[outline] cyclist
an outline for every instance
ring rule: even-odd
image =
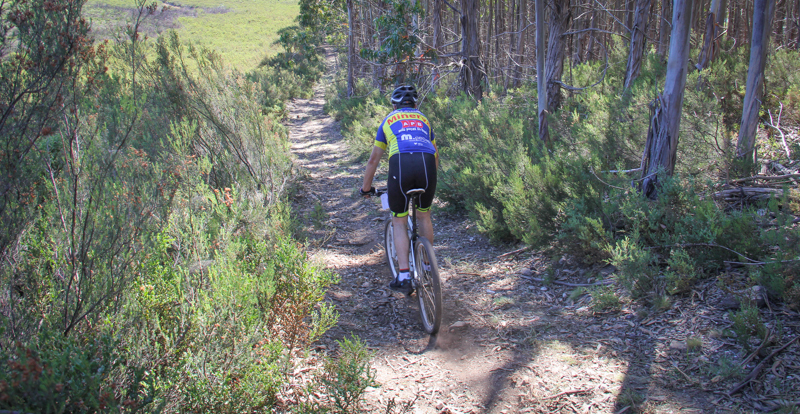
[[[416,107],[418,95],[414,85],[404,85],[396,88],[391,95],[391,101],[394,110],[383,120],[378,129],[370,157],[367,163],[361,192],[362,196],[368,197],[374,194],[375,190],[372,184],[376,170],[384,153],[388,150],[389,162],[387,188],[394,232],[394,237],[399,269],[397,277],[390,284],[391,289],[407,293],[412,291],[409,269],[409,243],[407,225],[409,198],[406,192],[412,189],[423,188],[426,192],[420,196],[417,208],[420,234],[433,243],[433,231],[430,211],[437,183],[438,153],[433,133],[428,120]]]

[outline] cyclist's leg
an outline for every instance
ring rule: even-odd
[[[417,213],[417,221],[419,230],[419,234],[428,239],[432,244],[434,240],[434,236],[431,218],[431,211],[427,211],[423,212],[419,211]]]
[[[394,214],[392,218],[395,247],[399,269],[409,269],[409,243],[407,225],[407,215],[400,217],[394,217]]]
[[[387,181],[387,189],[389,200],[390,209],[392,212],[392,218],[395,248],[399,269],[409,269],[409,245],[407,225],[408,205],[408,197],[403,190],[409,186],[408,180],[413,178],[413,169],[403,168],[403,162],[408,163],[408,157],[403,154],[396,154],[389,158],[389,173]]]
[[[419,232],[422,236],[426,238],[433,244],[434,240],[434,236],[431,218],[431,209],[437,185],[437,172],[435,164],[435,156],[432,154],[421,154],[421,168],[424,172],[423,178],[418,178],[420,186],[426,189],[425,193],[420,196],[417,213]]]

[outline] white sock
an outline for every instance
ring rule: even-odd
[[[405,280],[410,279],[410,277],[409,272],[399,272],[398,275],[398,281],[402,281]]]

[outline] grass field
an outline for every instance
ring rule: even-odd
[[[176,30],[185,43],[191,42],[215,50],[230,64],[243,71],[254,68],[264,57],[273,55],[282,50],[280,46],[273,44],[277,39],[277,31],[285,27],[295,25],[295,18],[299,11],[298,0],[173,0],[165,2],[157,1],[158,8],[155,14],[146,17],[141,27],[143,32],[152,37],[171,29]],[[135,6],[134,0],[89,0],[84,9],[85,15],[91,19],[94,33],[97,38],[113,38],[131,22]]]

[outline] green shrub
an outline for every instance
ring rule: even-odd
[[[621,301],[611,286],[598,286],[589,290],[589,293],[592,299],[592,308],[596,311],[611,311],[620,309],[621,305]]]
[[[658,269],[655,265],[656,258],[651,251],[642,247],[637,241],[639,239],[635,233],[630,237],[626,237],[619,241],[612,249],[610,263],[617,268],[616,280],[623,286],[630,291],[634,298],[645,295],[651,291],[658,275]]]
[[[293,98],[310,98],[313,94],[313,84],[319,80],[324,70],[324,62],[320,57],[313,36],[306,30],[302,30],[297,27],[289,27],[280,30],[278,43],[286,50],[273,57],[266,58],[262,61],[257,69],[247,74],[248,80],[258,84],[262,93],[259,102],[264,108],[283,111],[284,102]]]
[[[378,385],[375,381],[375,375],[369,363],[371,357],[366,348],[366,344],[356,337],[350,339],[346,338],[337,342],[339,346],[339,358],[327,361],[324,372],[318,380],[326,388],[331,403],[330,412],[346,414],[359,411],[364,392],[369,387],[374,387]]]
[[[343,135],[351,152],[364,161],[368,158],[374,143],[377,129],[384,117],[392,111],[391,105],[386,97],[382,95],[379,89],[372,87],[366,80],[360,79],[356,82],[354,96],[349,98],[345,97],[345,88],[334,86],[326,90],[326,98],[325,111],[340,123]],[[434,123],[433,128],[435,134],[439,134]],[[425,112],[425,108],[421,109]]]
[[[665,274],[666,286],[667,292],[674,294],[686,292],[693,286],[694,281],[698,279],[697,271],[697,267],[695,262],[686,250],[678,248],[670,251],[670,256],[667,260],[667,270]]]
[[[24,345],[20,343],[10,347],[0,347],[0,362],[5,366],[0,372],[0,409],[18,412],[56,413],[67,412],[107,412],[134,411],[150,402],[152,392],[142,370],[126,366],[125,355],[119,347],[120,342],[111,335],[94,332],[82,332],[81,339],[66,337],[59,332],[46,330],[36,340]],[[119,381],[124,378],[124,384]]]
[[[0,269],[1,284],[8,287],[2,307],[0,350],[10,369],[0,371],[0,408],[33,412],[152,410],[170,412],[249,412],[270,410],[293,365],[293,356],[333,325],[337,316],[332,307],[320,303],[327,287],[335,281],[332,274],[308,260],[300,245],[292,238],[287,199],[292,166],[286,128],[279,123],[280,112],[261,106],[270,104],[263,91],[276,80],[270,75],[254,80],[229,69],[214,54],[182,44],[176,35],[147,44],[131,31],[126,42],[98,47],[80,75],[69,79],[76,86],[63,112],[48,115],[59,120],[38,147],[41,193],[27,195],[35,208],[19,213],[25,232],[15,239]],[[272,74],[292,76],[286,83],[310,85],[319,67],[310,54],[292,63],[275,60]],[[297,89],[269,97],[287,100]]]
[[[738,311],[729,313],[729,317],[733,324],[731,328],[738,342],[748,350],[751,348],[750,339],[755,336],[760,339],[764,339],[767,332],[766,326],[762,321],[757,307],[749,304],[744,304]]]

